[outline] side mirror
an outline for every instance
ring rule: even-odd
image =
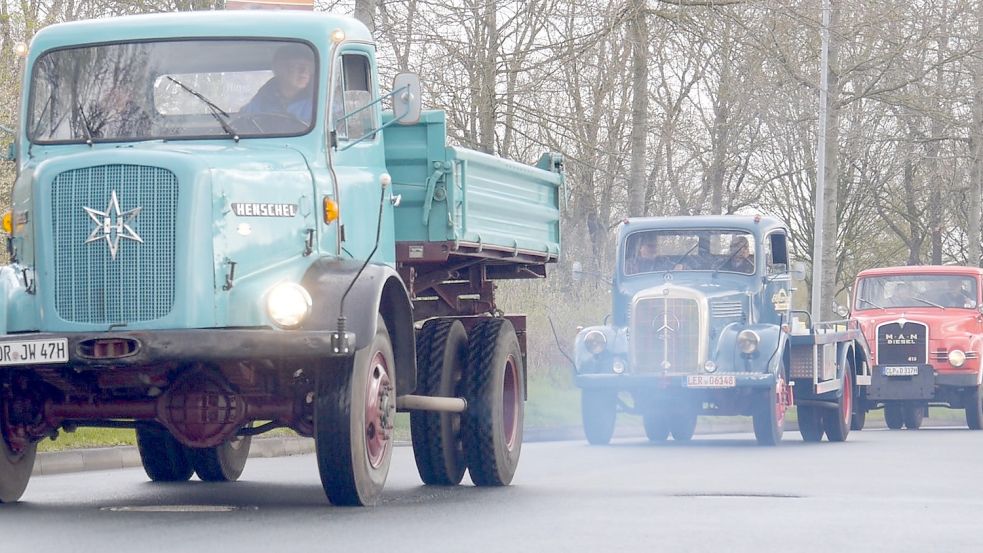
[[[802,261],[792,262],[791,274],[792,278],[796,280],[804,280],[806,276],[805,264]]]
[[[393,87],[393,108],[394,120],[403,125],[409,125],[416,124],[419,120],[421,112],[422,97],[421,84],[418,75],[411,73],[400,73],[394,78]]]
[[[580,261],[575,261],[572,265],[571,274],[574,281],[578,282],[582,280],[584,274],[582,265]]]

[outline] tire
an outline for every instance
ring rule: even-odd
[[[784,431],[786,406],[783,399],[786,393],[784,380],[779,379],[776,384],[775,390],[764,390],[755,400],[752,415],[753,428],[757,444],[763,446],[776,446],[781,442]]]
[[[964,392],[964,401],[967,425],[970,430],[978,430],[983,429],[983,394],[979,385]]]
[[[37,444],[32,443],[19,453],[15,453],[8,443],[5,434],[9,431],[5,419],[6,407],[3,401],[0,401],[0,428],[4,435],[0,435],[0,503],[13,503],[21,498],[28,484],[35,464]]]
[[[921,426],[927,410],[927,406],[916,402],[905,402],[903,409],[903,417],[905,427],[910,430],[918,430]]]
[[[590,445],[605,445],[610,443],[616,423],[617,407],[617,393],[606,390],[598,390],[584,389],[581,395],[581,405],[582,421],[585,437]]]
[[[861,402],[858,401],[855,407],[850,426],[852,431],[860,431],[864,429],[867,411],[865,406],[861,405]]]
[[[902,406],[900,403],[895,402],[885,403],[884,410],[884,416],[886,424],[889,429],[896,430],[901,429],[904,424],[904,416]]]
[[[194,471],[189,448],[179,443],[169,431],[158,423],[140,424],[136,429],[136,438],[140,459],[147,476],[154,482],[176,482],[187,481],[192,475]]]
[[[461,378],[467,361],[468,347],[467,333],[460,321],[449,319],[435,319],[426,322],[417,336],[416,342],[417,362],[417,394],[440,397],[461,397]],[[413,451],[418,471],[423,482],[429,485],[456,485],[460,483],[467,467],[461,437],[461,414],[455,413],[420,411],[411,411],[410,422]]]
[[[644,413],[643,418],[643,424],[646,436],[650,442],[665,442],[668,438],[670,434],[669,414],[663,409],[654,408]]]
[[[393,420],[395,415],[394,359],[391,341],[384,320],[379,315],[375,334],[370,345],[357,351],[353,358],[332,367],[326,367],[317,374],[314,419],[315,447],[322,487],[331,503],[340,506],[362,506],[375,504],[379,501],[389,470],[393,448],[392,439]]]
[[[202,481],[211,482],[232,482],[238,480],[242,473],[248,458],[251,442],[251,436],[246,436],[232,439],[217,447],[208,448],[190,449],[190,458],[195,472]]]
[[[685,407],[671,414],[668,421],[670,432],[674,441],[683,442],[687,442],[691,440],[694,434],[698,417],[698,413],[689,407]]]
[[[836,410],[824,413],[823,421],[827,438],[830,442],[841,442],[846,440],[851,428],[851,421],[853,414],[853,398],[854,394],[853,383],[853,368],[851,363],[844,370],[841,395],[837,402]]]
[[[800,405],[796,407],[798,421],[799,431],[802,437],[805,442],[821,442],[824,433],[823,413],[821,408],[813,406],[804,406]]]
[[[490,319],[476,324],[471,331],[469,341],[469,361],[464,377],[464,388],[468,406],[463,418],[464,450],[471,479],[477,486],[503,486],[511,482],[518,464],[522,442],[524,409],[523,398],[524,372],[522,355],[513,326],[507,319]]]

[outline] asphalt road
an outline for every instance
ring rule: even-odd
[[[708,551],[962,551],[979,549],[983,503],[983,433],[959,429],[924,429],[916,432],[873,430],[851,433],[848,443],[804,444],[793,431],[779,448],[758,448],[749,434],[698,436],[689,444],[650,445],[643,439],[620,440],[608,447],[591,447],[582,442],[526,443],[515,483],[506,489],[434,488],[421,486],[409,447],[397,448],[383,503],[375,508],[336,508],[327,504],[317,478],[316,462],[311,455],[250,460],[241,482],[230,484],[156,484],[148,482],[141,468],[34,477],[21,503],[0,506],[0,551],[149,552],[162,551],[415,551],[481,552]]]

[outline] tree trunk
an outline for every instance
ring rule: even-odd
[[[723,188],[726,158],[728,150],[730,135],[730,82],[732,69],[731,50],[731,25],[729,21],[725,25],[721,48],[719,54],[721,66],[716,101],[714,105],[714,118],[712,134],[712,161],[708,172],[707,187],[709,189],[710,205],[709,213],[714,214],[723,214]]]
[[[829,41],[828,52],[828,90],[826,111],[827,119],[827,131],[825,145],[824,219],[821,231],[823,235],[821,288],[823,305],[813,307],[814,315],[819,314],[819,320],[833,320],[832,304],[837,287],[838,263],[837,249],[838,244],[837,233],[839,219],[838,206],[839,158],[840,83],[838,71],[839,44],[836,30],[840,20],[840,1],[831,1]]]
[[[628,197],[628,216],[644,216],[646,212],[646,158],[647,154],[646,139],[648,131],[648,31],[644,11],[644,2],[636,2],[633,7],[635,13],[630,24],[630,35],[632,43],[632,124],[630,136],[631,150]]]
[[[976,57],[972,63],[973,71],[973,96],[972,121],[970,131],[970,140],[972,160],[971,178],[969,187],[968,226],[968,265],[976,267],[980,266],[981,258],[981,235],[980,220],[982,215],[981,210],[981,194],[983,194],[983,58]],[[977,38],[979,42],[983,42],[983,2],[977,4]]]
[[[371,33],[375,33],[375,22],[376,0],[356,0],[354,8],[354,17],[365,25]]]

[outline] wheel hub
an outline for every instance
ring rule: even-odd
[[[365,414],[365,430],[366,452],[370,465],[374,468],[381,466],[391,445],[392,432],[394,427],[395,406],[392,397],[393,387],[388,373],[386,360],[381,352],[377,352],[370,366],[370,371],[366,391]]]

